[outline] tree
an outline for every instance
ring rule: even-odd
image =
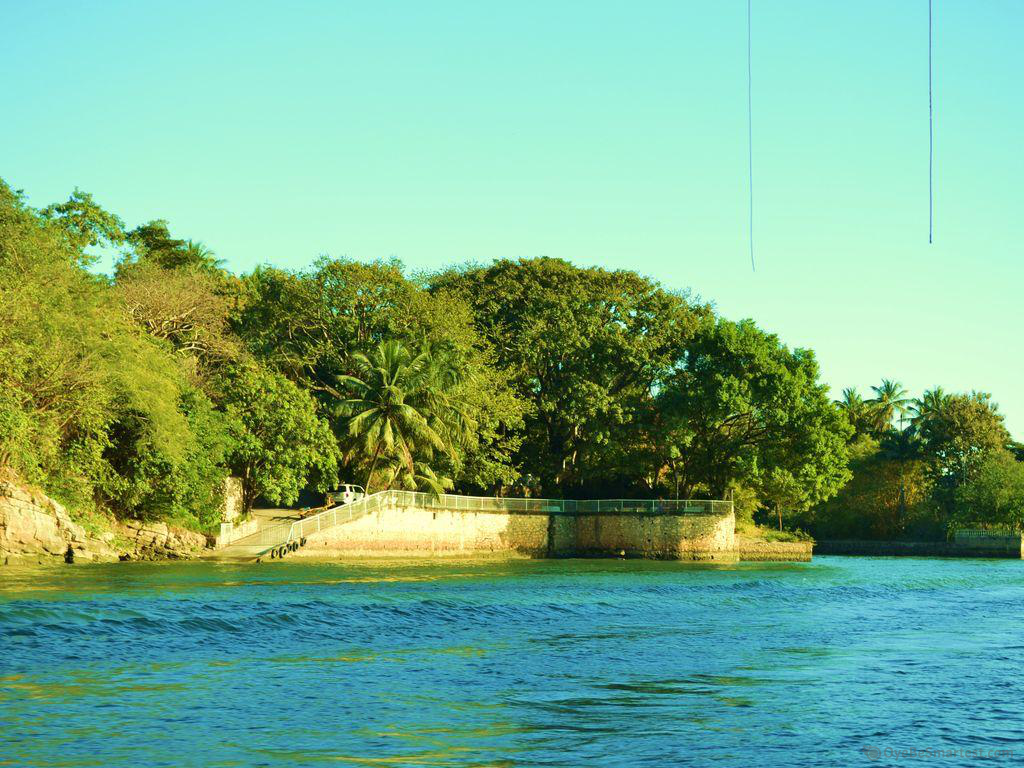
[[[788,471],[779,467],[773,467],[763,475],[759,485],[764,498],[769,499],[774,506],[777,517],[779,531],[783,531],[783,514],[786,509],[805,508],[805,492],[798,480]]]
[[[404,477],[408,486],[424,485],[437,494],[450,485],[452,480],[438,477],[432,463],[436,451],[454,453],[459,445],[466,441],[474,426],[449,394],[459,383],[459,372],[442,359],[432,357],[429,351],[414,354],[397,341],[382,342],[370,356],[359,353],[354,357],[357,375],[340,377],[339,383],[355,395],[340,403],[342,416],[347,417],[347,431],[352,446],[368,459],[365,489],[370,492],[375,470],[382,463],[390,469],[389,484],[399,477]]]
[[[902,418],[907,412],[911,402],[907,395],[907,391],[903,388],[901,383],[890,379],[883,379],[880,386],[872,386],[872,390],[875,394],[875,398],[870,401],[875,418],[875,426],[876,434],[880,436],[892,428],[894,418],[898,416]]]
[[[909,456],[902,461],[895,459],[892,453],[882,448],[878,440],[868,435],[863,435],[851,442],[849,468],[853,477],[835,496],[797,517],[796,523],[819,538],[845,538],[890,539],[910,533],[929,538],[943,535],[943,524],[935,520],[933,506],[930,501],[932,484],[928,478],[926,464],[919,456]]]
[[[205,394],[198,390],[183,388],[175,408],[185,416],[185,424],[171,443],[163,435],[155,439],[145,418],[149,415],[138,411],[127,411],[120,415],[109,431],[110,444],[104,452],[104,458],[114,472],[102,486],[107,507],[117,512],[145,519],[160,519],[173,521],[191,528],[209,530],[219,521],[223,502],[222,491],[227,474],[227,456],[233,446],[232,423],[227,415],[216,410]]]
[[[526,405],[514,392],[508,374],[494,366],[495,351],[474,327],[473,316],[466,302],[449,291],[427,292],[405,277],[398,261],[362,263],[348,261],[321,259],[310,272],[293,273],[263,268],[244,278],[244,300],[232,323],[253,353],[311,392],[333,416],[333,426],[340,441],[348,443],[345,464],[363,473],[371,462],[349,441],[347,417],[335,410],[335,403],[352,395],[340,390],[337,382],[347,376],[359,376],[356,358],[374,355],[382,342],[397,341],[409,350],[430,351],[430,356],[459,374],[450,394],[477,430],[460,451],[445,451],[432,459],[433,470],[470,490],[490,490],[512,482],[519,476],[514,460]],[[394,467],[402,481],[404,469]]]
[[[85,248],[92,246],[115,246],[123,244],[126,238],[124,222],[117,216],[108,212],[95,202],[92,195],[76,188],[67,202],[50,205],[40,211],[40,217],[58,225],[68,239],[71,250],[77,254],[79,263],[84,265],[95,262],[95,255],[86,253]]]
[[[368,353],[382,341],[442,341],[430,326],[428,318],[418,313],[415,299],[418,289],[405,278],[398,262],[374,262],[367,264],[345,260],[320,259],[309,272],[294,273],[270,268],[258,269],[244,280],[247,297],[235,320],[235,327],[254,353],[279,369],[295,381],[305,381],[309,388],[329,398],[338,397],[333,389],[337,376],[354,373],[350,358],[357,352]]]
[[[1018,461],[1009,451],[997,450],[989,453],[979,462],[974,477],[955,491],[956,511],[955,522],[965,525],[991,525],[1009,528],[1018,532],[1024,530],[1024,462]]]
[[[681,352],[676,371],[666,380],[658,396],[657,409],[663,420],[665,448],[676,447],[682,458],[674,470],[680,475],[684,497],[699,491],[718,499],[736,481],[758,489],[763,502],[801,509],[831,497],[848,480],[846,438],[853,432],[840,410],[827,398],[825,388],[818,380],[818,367],[813,354],[805,350],[791,351],[749,321],[737,323],[722,320],[703,326]]]
[[[171,237],[168,222],[164,220],[153,220],[130,231],[126,236],[127,241],[134,251],[134,260],[147,261],[169,270],[180,269],[203,271],[214,274],[221,272],[221,263],[210,249],[200,242]]]
[[[941,386],[937,386],[924,392],[920,398],[914,400],[910,409],[913,421],[915,425],[924,420],[939,418],[949,398]]]
[[[1003,417],[988,393],[948,395],[944,400],[940,409],[928,412],[917,420],[916,427],[921,437],[922,452],[929,461],[934,478],[945,488],[951,490],[971,480],[982,459],[990,452],[1008,449],[1012,440],[1005,427]]]
[[[430,293],[455,295],[471,306],[476,327],[494,351],[494,363],[505,373],[519,396],[531,407],[524,417],[523,441],[514,458],[521,472],[539,479],[542,492],[573,497],[633,491],[651,474],[649,425],[655,390],[676,359],[675,353],[693,333],[706,308],[689,306],[684,296],[666,291],[654,282],[631,272],[579,268],[557,259],[541,258],[496,262],[487,268],[474,266],[430,276]]]
[[[147,260],[121,265],[114,290],[129,318],[152,337],[167,341],[178,355],[195,358],[204,365],[236,359],[242,349],[228,326],[232,302],[217,277],[206,271],[187,269],[169,269]]]
[[[234,442],[227,462],[242,481],[245,509],[250,509],[258,496],[275,503],[293,504],[304,487],[311,486],[325,492],[337,482],[338,447],[328,423],[318,416],[316,401],[285,377],[256,364],[237,366],[228,372],[221,383],[222,405],[232,424]]]
[[[867,434],[871,431],[875,423],[875,419],[870,403],[864,400],[855,388],[845,388],[842,393],[842,398],[836,401],[836,405],[843,413],[854,430],[852,437]]]
[[[188,369],[163,340],[144,333],[129,321],[108,281],[82,268],[89,260],[83,250],[106,237],[114,241],[119,223],[97,208],[88,194],[77,191],[69,202],[36,212],[0,183],[0,356],[5,361],[0,370],[0,466],[56,495],[74,509],[88,509],[97,503],[121,515],[175,517],[199,526],[217,505],[210,502],[224,475],[222,448],[217,444],[212,406],[189,382]]]

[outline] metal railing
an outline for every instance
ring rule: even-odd
[[[590,515],[598,514],[663,515],[702,514],[729,514],[732,510],[732,501],[704,500],[617,499],[584,500],[498,497],[477,497],[449,494],[433,495],[419,492],[393,491],[397,496],[394,502],[400,506],[417,506],[430,509],[518,514]]]
[[[732,512],[734,502],[715,500],[610,499],[588,500],[500,497],[482,497],[447,494],[438,495],[411,491],[388,490],[378,492],[348,504],[336,506],[296,520],[268,526],[256,533],[233,542],[232,546],[260,548],[265,552],[301,542],[314,533],[361,518],[367,514],[391,507],[416,507],[429,510],[530,515],[556,515],[577,516],[600,515],[726,515]]]
[[[350,503],[329,508],[318,513],[292,521],[266,526],[256,533],[233,542],[233,546],[273,548],[301,540],[312,534],[356,519],[385,506],[392,491],[383,491]]]
[[[1008,529],[956,529],[953,536],[954,541],[967,540],[971,539],[978,540],[1005,539],[1021,539],[1021,534]]]

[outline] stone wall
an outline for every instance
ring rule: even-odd
[[[1015,542],[984,543],[977,540],[969,544],[953,541],[883,541],[861,540],[831,540],[815,542],[813,554],[820,555],[910,556],[927,557],[967,557],[1020,559],[1022,555],[1019,536]]]
[[[735,521],[733,515],[721,516],[690,514],[677,515],[614,514],[610,515],[590,515],[568,518],[575,529],[569,541],[556,543],[552,553],[557,556],[607,556],[608,554],[655,559],[712,560],[736,561],[737,557],[734,531]]]
[[[224,503],[221,514],[221,520],[224,522],[233,522],[242,516],[244,508],[243,499],[243,487],[241,477],[230,476],[225,479],[223,491]]]
[[[410,507],[387,507],[352,521],[309,536],[306,545],[291,556],[324,557],[368,556],[422,556],[475,555],[500,553],[530,557],[544,556],[547,551],[548,517],[544,515],[514,515],[505,513],[436,511]]]
[[[348,523],[308,536],[305,546],[288,557],[437,556],[470,556],[494,554],[529,557],[626,556],[668,559],[737,560],[733,516],[687,515],[596,515],[580,516],[434,510],[408,506],[389,506]]]

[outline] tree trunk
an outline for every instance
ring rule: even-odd
[[[368,497],[371,493],[370,489],[373,472],[374,472],[380,451],[380,445],[379,441],[375,448],[370,467],[364,487],[364,491]]]
[[[777,504],[778,524],[778,528],[780,532],[783,530],[782,515],[781,504]]]

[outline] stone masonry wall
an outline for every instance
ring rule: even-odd
[[[306,546],[291,555],[308,557],[381,556],[434,556],[503,553],[531,557],[546,554],[548,518],[543,515],[511,515],[503,513],[434,511],[410,507],[389,507],[308,537]]]
[[[560,551],[556,549],[554,554],[585,556],[614,554],[655,559],[709,560],[736,561],[735,522],[733,515],[724,516],[691,514],[677,515],[619,515],[588,515],[575,518],[575,534],[573,546]]]
[[[719,560],[733,561],[737,560],[733,516],[687,515],[614,515],[574,516],[430,510],[413,507],[388,507],[355,520],[309,536],[306,545],[289,557],[430,556],[500,554],[530,557],[561,556],[626,556],[669,559]]]

